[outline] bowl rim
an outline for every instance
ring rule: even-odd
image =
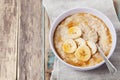
[[[108,60],[110,58],[114,51],[116,46],[117,39],[116,35],[116,31],[112,23],[108,17],[101,12],[95,9],[86,7],[79,7],[77,8],[73,8],[66,11],[65,11],[56,18],[52,24],[50,29],[49,40],[50,46],[55,56],[63,63],[69,67],[74,69],[77,70],[83,71],[90,70],[97,68],[104,64],[106,62],[104,60],[101,62],[95,65],[86,67],[75,66],[66,62],[60,58],[54,47],[53,37],[54,35],[55,30],[57,27],[57,26],[62,20],[71,15],[79,12],[80,13],[79,11],[82,9],[84,10],[88,10],[89,12],[89,10],[94,12],[99,15],[105,18],[106,22],[107,20],[108,22],[111,26],[112,27],[108,26],[107,27],[109,30],[111,34],[112,38],[112,46],[109,53],[107,57],[108,57]],[[100,17],[96,16],[99,18],[107,25],[105,21]],[[91,14],[97,16],[95,14],[91,13]],[[72,13],[69,12],[74,12]],[[83,13],[82,11],[81,13]]]

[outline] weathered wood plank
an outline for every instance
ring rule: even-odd
[[[18,48],[18,55],[19,53],[18,59],[19,57],[18,64],[18,80],[40,80],[41,72],[41,54],[42,56],[41,49],[41,40],[40,36],[41,37],[40,33],[41,29],[41,0],[20,0],[20,14],[21,12],[20,19],[20,26],[19,31]]]
[[[0,0],[0,80],[16,80],[16,69],[17,53],[17,37],[18,21],[18,8],[17,4],[18,4],[17,0]]]
[[[46,11],[45,12],[45,80],[50,80],[50,78],[51,70],[49,70],[48,65],[48,54],[50,50],[50,46],[48,41],[49,39],[49,35],[50,23],[48,15]]]

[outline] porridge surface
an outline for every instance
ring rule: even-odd
[[[104,51],[106,56],[107,56],[111,48],[112,44],[112,40],[111,35],[109,30],[103,21],[97,17],[91,14],[85,13],[79,13],[72,15],[64,19],[57,27],[54,34],[54,46],[56,50],[56,51],[61,58],[66,62],[73,65],[82,67],[91,66],[101,62],[103,60],[99,53],[99,51],[97,49],[96,44],[100,44],[99,45],[103,51]]]

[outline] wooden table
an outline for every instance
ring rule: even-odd
[[[42,39],[41,35],[42,29],[41,24],[41,10],[42,12],[41,4],[41,0],[0,0],[0,80],[43,80],[43,77],[41,77],[42,73],[42,67],[40,66],[43,66],[42,61],[42,48],[41,48],[43,44],[42,43]]]
[[[46,44],[47,41],[48,43],[49,25],[49,21],[46,13],[45,12],[45,16],[42,17],[42,13],[44,13],[44,11],[41,6],[42,6],[42,0],[0,0],[0,80],[44,80],[44,76],[46,80],[49,80],[50,75],[52,70],[52,68],[48,66],[48,62],[50,62],[49,58],[51,55],[49,44]],[[44,68],[45,70],[45,77],[44,74]],[[118,12],[120,12],[118,9],[117,8]],[[44,66],[44,62],[45,60],[45,65]],[[45,18],[45,22],[44,20],[43,18]],[[44,26],[44,21],[45,23],[45,25]],[[45,55],[45,59],[44,58]]]

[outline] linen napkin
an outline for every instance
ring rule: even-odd
[[[109,72],[105,64],[98,68],[93,70],[87,71],[76,71],[68,67],[62,63],[56,58],[54,62],[54,66],[51,76],[51,80],[120,80],[119,76],[120,74],[120,40],[119,42],[120,38],[120,24],[115,11],[113,3],[113,0],[44,0],[44,2],[43,3],[47,11],[48,15],[50,19],[50,23],[52,23],[58,15],[59,15],[63,12],[67,10],[72,8],[83,7],[88,7],[96,9],[104,13],[112,22],[116,30],[117,34],[117,45],[113,55],[111,56],[110,60],[116,67],[118,71],[117,73],[113,75],[109,74]]]

